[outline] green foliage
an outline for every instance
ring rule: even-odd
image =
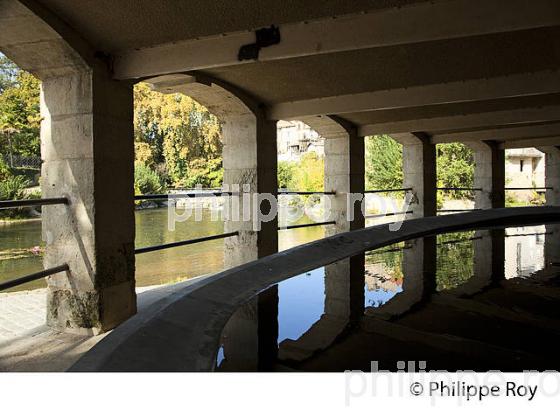
[[[194,187],[198,185],[205,187],[217,188],[221,186],[223,179],[223,171],[222,162],[220,158],[209,159],[197,158],[190,161],[188,175],[179,181],[179,185],[183,187]]]
[[[303,155],[302,156],[295,170],[294,177],[295,189],[299,191],[323,191],[324,183],[324,160],[318,156],[315,152],[310,152]]]
[[[474,247],[471,239],[474,235],[474,231],[461,232],[438,235],[437,240],[438,244],[437,255],[437,273],[436,277],[437,291],[455,288],[466,282],[473,274]]]
[[[223,178],[221,167],[222,144],[221,129],[218,119],[202,106],[190,98],[181,94],[168,95],[151,91],[146,84],[138,84],[135,88],[135,121],[136,160],[154,169],[158,168],[161,164],[165,164],[165,173],[173,186],[190,187],[199,184],[206,186],[220,186]]]
[[[39,81],[29,73],[19,69],[3,56],[0,57],[0,154],[11,154],[23,156],[40,156],[40,144],[39,133],[40,127],[39,92]]]
[[[447,144],[437,144],[437,163],[438,187],[461,187],[472,188],[474,183],[474,160],[473,151],[462,143],[451,143]],[[468,198],[473,198],[473,191],[444,191],[445,195],[451,198],[459,199]]]
[[[378,136],[366,137],[365,144],[366,170],[366,190],[377,189],[394,189],[401,188],[403,181],[402,158],[402,146],[390,137],[386,135]]]
[[[135,182],[134,181],[135,194],[152,194],[159,193],[163,191],[163,187],[158,174],[153,170],[147,166],[141,163],[136,162],[135,165],[135,170],[134,174]]]
[[[278,161],[278,188],[295,188],[295,173],[297,165],[295,163],[287,161]]]
[[[0,181],[3,181],[7,178],[12,175],[12,174],[8,166],[5,162],[1,156],[0,157]]]
[[[29,181],[24,176],[18,175],[16,176],[10,175],[0,180],[0,200],[20,200],[28,198],[24,190],[29,186]],[[22,209],[10,209],[8,210],[0,211],[0,218],[18,218],[28,214],[28,210]]]

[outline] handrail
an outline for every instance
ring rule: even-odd
[[[302,228],[327,225],[332,225],[336,224],[336,221],[328,221],[326,222],[320,222],[304,224],[292,225],[282,227],[278,227],[278,230],[285,230]]]
[[[373,193],[395,192],[403,192],[410,191],[413,189],[411,188],[398,188],[394,189],[386,189],[370,190],[366,190],[365,189],[364,194]]]
[[[302,196],[309,195],[336,195],[336,192],[332,191],[278,191],[278,195],[304,195]]]
[[[69,266],[66,264],[55,267],[31,274],[15,279],[7,281],[0,283],[0,291],[6,290],[29,282],[49,276],[53,274],[65,271],[69,271]]]
[[[212,193],[190,193],[170,194],[172,193],[164,194],[153,194],[139,195],[135,195],[134,199],[138,201],[150,200],[153,201],[166,200],[170,200],[184,198],[198,198],[226,196],[231,196],[235,194],[231,192],[214,192]]]
[[[6,209],[27,207],[51,205],[62,204],[70,204],[68,198],[62,197],[57,198],[46,198],[38,199],[16,200],[10,200],[0,201],[0,209]]]
[[[447,212],[452,213],[461,212],[476,211],[483,210],[480,208],[472,208],[468,209],[440,209],[435,212],[441,213],[439,212]]]
[[[546,206],[540,208],[528,207],[492,209],[457,215],[435,216],[404,221],[399,231],[391,231],[388,224],[379,225],[335,235],[273,254],[211,276],[206,277],[191,285],[178,286],[144,312],[136,315],[117,328],[83,356],[71,367],[70,371],[209,371],[214,369],[222,331],[227,322],[237,309],[266,289],[284,280],[339,261],[393,244],[422,237],[467,230],[490,229],[498,227],[539,225],[560,221],[560,207]],[[142,361],[137,359],[140,349],[143,353]],[[165,321],[169,317],[181,319]],[[164,339],[175,343],[162,343]]]
[[[508,190],[552,190],[555,188],[551,187],[506,187],[503,189]]]
[[[183,246],[214,240],[235,236],[239,235],[238,231],[233,232],[215,235],[203,237],[181,241],[159,245],[157,245],[135,249],[135,254],[141,254],[156,251],[177,247]]]
[[[366,218],[377,218],[381,217],[394,216],[408,214],[413,214],[413,211],[406,211],[404,212],[398,212],[382,214],[371,214],[363,216]]]
[[[478,188],[462,187],[438,187],[435,189],[439,190],[450,191],[482,191],[482,188]]]

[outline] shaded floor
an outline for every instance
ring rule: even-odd
[[[50,372],[65,371],[85,353],[111,332],[96,336],[87,336],[56,332],[48,328],[45,323],[46,313],[46,288],[40,290],[0,294],[0,371],[15,371],[24,372],[31,371]],[[175,286],[184,286],[185,282],[175,285],[156,286],[137,288],[138,300],[138,311],[141,312],[166,295]],[[196,278],[186,282],[195,282],[200,278]]]

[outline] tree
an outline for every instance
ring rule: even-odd
[[[447,144],[437,144],[437,181],[439,187],[457,187],[472,188],[474,181],[474,157],[472,149],[461,143],[451,143]],[[443,191],[447,196],[458,199],[472,197],[472,192],[468,191]]]
[[[2,143],[0,147],[0,154],[11,154],[23,156],[40,156],[40,124],[41,120],[39,106],[40,82],[29,73],[18,68],[3,56],[0,56],[0,136]]]
[[[295,170],[294,181],[296,185],[295,188],[299,191],[323,191],[324,183],[324,160],[318,156],[316,152],[309,152],[302,155],[300,160]]]
[[[141,155],[137,153],[137,160],[149,160],[149,165],[155,168],[157,164],[165,163],[170,180],[176,186],[191,187],[199,183],[206,186],[221,186],[223,175],[221,168],[222,144],[221,127],[217,118],[206,109],[189,97],[181,94],[175,94],[169,95],[151,91],[148,85],[140,84],[135,87],[135,139],[137,144],[143,151]],[[152,151],[150,156],[145,151],[146,147],[145,143]]]
[[[366,190],[379,189],[393,189],[402,188],[403,179],[402,158],[402,146],[390,137],[385,134],[380,136],[366,137],[365,144],[365,152]]]

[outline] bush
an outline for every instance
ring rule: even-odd
[[[0,183],[4,181],[4,180],[12,175],[12,174],[8,166],[3,159],[1,155],[0,156]]]
[[[19,175],[17,176],[9,176],[0,180],[0,200],[17,200],[28,199],[25,190],[30,182],[24,177]],[[29,216],[29,209],[22,208],[20,209],[11,209],[3,211],[0,211],[0,218],[19,218]]]
[[[143,164],[137,162],[135,165],[135,174],[134,172],[135,179],[134,186],[135,190],[135,194],[150,194],[161,193],[163,190],[163,185],[157,173],[147,166]]]

